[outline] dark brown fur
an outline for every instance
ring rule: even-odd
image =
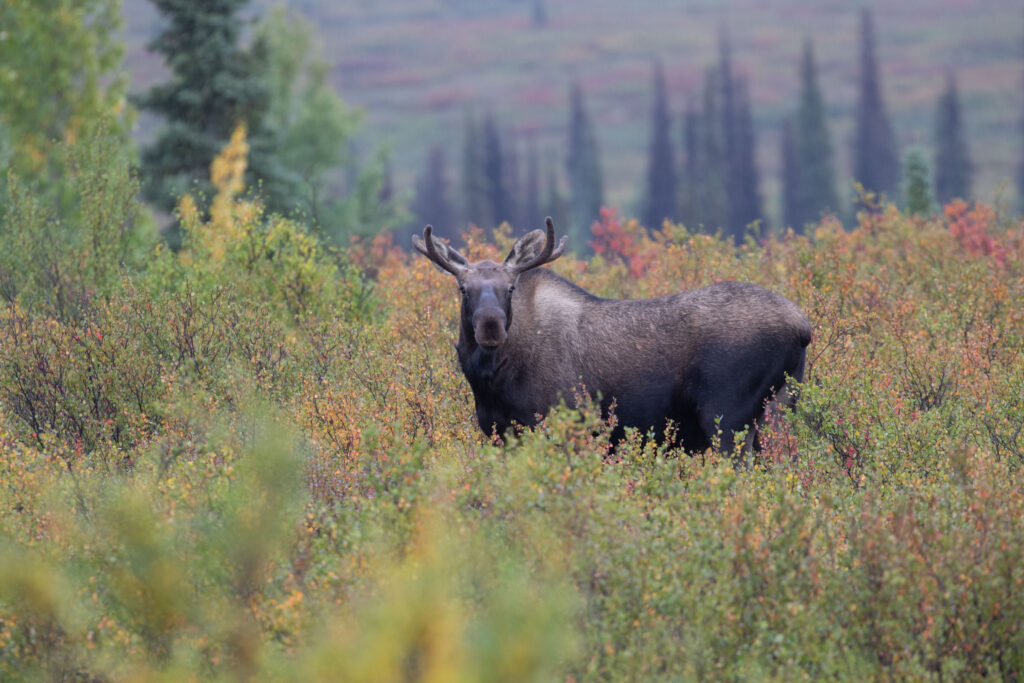
[[[670,420],[677,428],[677,440],[690,451],[704,450],[721,428],[721,449],[731,450],[734,432],[748,426],[755,427],[771,398],[790,399],[784,389],[787,376],[800,382],[812,329],[806,317],[793,302],[753,284],[728,282],[674,295],[644,300],[612,300],[596,297],[549,270],[536,267],[561,255],[566,241],[553,250],[553,226],[549,219],[547,235],[538,230],[519,240],[504,264],[487,261],[471,264],[457,252],[437,243],[431,256],[428,229],[416,248],[455,275],[463,295],[462,320],[457,348],[460,364],[474,393],[478,423],[485,433],[503,433],[514,424],[531,426],[562,398],[569,402],[581,385],[592,395],[599,396],[606,411],[614,400],[619,427],[632,427],[661,436]]]

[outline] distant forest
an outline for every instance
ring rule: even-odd
[[[314,189],[298,172],[292,185],[307,201],[276,209],[299,209],[330,224],[323,206],[359,194],[368,197],[367,173],[379,186],[379,197],[388,204],[367,225],[332,228],[345,233],[436,224],[440,233],[454,237],[470,223],[490,228],[508,220],[518,231],[537,226],[544,215],[553,215],[582,250],[601,205],[617,205],[652,228],[668,218],[694,228],[741,237],[753,222],[763,229],[801,229],[829,212],[849,221],[855,208],[883,197],[907,207],[906,187],[928,190],[915,206],[934,208],[954,197],[973,198],[980,192],[1012,207],[1024,193],[1002,181],[1021,176],[1003,143],[995,160],[988,151],[999,129],[994,111],[1007,118],[1008,98],[991,100],[1010,68],[1024,72],[1024,62],[1008,65],[996,42],[985,55],[975,42],[978,31],[964,16],[992,22],[1001,9],[976,3],[939,3],[918,23],[931,26],[928,57],[956,64],[929,64],[937,75],[915,95],[913,131],[907,132],[906,84],[900,81],[897,109],[888,107],[891,89],[877,36],[904,30],[914,1],[859,12],[826,3],[796,14],[807,31],[783,34],[798,59],[774,70],[788,73],[789,84],[771,82],[779,96],[762,105],[761,65],[751,65],[750,28],[742,29],[759,10],[736,3],[716,15],[713,3],[688,2],[678,13],[678,56],[670,51],[672,30],[654,31],[652,16],[665,18],[665,3],[643,2],[648,14],[634,19],[651,33],[649,56],[636,66],[640,46],[617,45],[608,35],[586,35],[587,27],[610,17],[611,8],[601,1],[580,14],[541,0],[478,3],[438,2],[414,13],[403,1],[382,2],[375,18],[367,8],[332,8],[316,2],[292,3],[289,10],[270,10],[270,2],[236,2],[232,11],[257,23],[305,24],[306,59],[319,61],[320,86],[336,91],[351,120],[337,135],[345,141],[333,159],[321,160]],[[151,44],[142,50],[138,36],[167,25],[146,1],[128,0],[128,66],[143,84],[161,77]],[[519,44],[519,68],[495,72],[477,39],[498,33]],[[853,105],[849,111],[830,98],[837,72],[836,44],[843,48]],[[597,76],[585,65],[612,61],[615,51],[634,57],[630,72]],[[173,117],[143,106],[143,141]],[[432,36],[446,48],[433,64],[417,58]],[[755,36],[767,54],[778,54],[783,38],[766,31]],[[238,45],[258,52],[262,32],[242,28]],[[628,96],[609,107],[607,91],[629,80]],[[264,167],[261,181],[272,196],[282,175]],[[561,93],[550,87],[550,70],[570,74]],[[398,31],[408,35],[408,52],[390,50]],[[522,57],[538,45],[555,46],[548,66],[545,53]],[[1024,33],[1023,18],[1004,9],[1001,16]],[[361,25],[362,43],[337,39]],[[964,50],[955,52],[958,36],[950,24],[963,27]],[[971,121],[966,114],[985,104],[985,119]],[[841,36],[832,30],[841,15],[847,30]],[[897,80],[908,67],[897,63]],[[680,87],[680,68],[689,75]],[[908,170],[926,179],[915,183]],[[459,34],[458,45],[444,39]]]

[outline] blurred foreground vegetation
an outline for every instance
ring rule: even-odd
[[[669,452],[635,435],[613,453],[595,410],[558,410],[536,430],[490,444],[475,428],[470,394],[455,363],[457,298],[446,276],[381,239],[328,249],[299,222],[270,215],[242,196],[248,146],[241,129],[212,167],[216,197],[207,216],[188,196],[179,203],[184,248],[176,253],[158,245],[134,204],[139,184],[104,133],[64,150],[70,205],[59,215],[12,175],[0,246],[0,630],[0,680],[475,680],[935,678],[1016,680],[1024,676],[1024,357],[1024,231],[986,207],[952,203],[940,215],[908,217],[891,207],[863,214],[849,231],[828,218],[808,234],[734,244],[669,223],[651,232],[608,211],[595,229],[594,259],[561,258],[553,268],[601,296],[648,297],[728,279],[755,281],[800,303],[816,327],[798,410],[773,426],[756,466],[736,472],[727,458]],[[467,235],[470,258],[495,257],[512,242],[507,228],[492,246],[476,231]]]

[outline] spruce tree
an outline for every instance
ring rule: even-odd
[[[716,77],[720,95],[717,106],[725,176],[723,181],[727,189],[726,212],[726,221],[721,227],[725,233],[735,238],[742,238],[747,225],[761,218],[761,206],[757,187],[758,179],[755,158],[755,141],[747,85],[735,76],[732,66],[731,46],[726,32],[723,28],[719,37],[719,60]]]
[[[532,23],[535,28],[543,28],[547,25],[548,17],[548,13],[545,0],[533,0],[531,6],[531,19]]]
[[[569,144],[567,158],[567,172],[569,184],[569,221],[568,232],[575,249],[582,253],[589,249],[589,229],[592,222],[598,218],[604,195],[603,181],[596,132],[586,109],[582,89],[578,83],[573,83],[570,94]]]
[[[679,217],[684,226],[694,229],[700,225],[700,215],[699,211],[700,201],[700,116],[691,106],[687,108],[683,120],[683,161],[680,175],[679,206]]]
[[[1017,169],[1016,186],[1017,184],[1017,194],[1018,206],[1021,211],[1024,211],[1024,156],[1023,154]],[[1020,137],[1024,139],[1024,112],[1022,112],[1019,127]]]
[[[719,56],[716,78],[720,95],[717,100],[717,109],[720,120],[721,143],[726,162],[726,172],[731,174],[731,166],[735,157],[735,138],[734,134],[735,126],[735,79],[732,67],[731,46],[727,32],[723,27],[719,32],[718,44]],[[727,182],[732,187],[731,178],[727,178]]]
[[[854,161],[854,179],[862,184],[866,191],[892,194],[896,193],[899,176],[899,165],[894,136],[882,96],[882,91],[875,56],[875,44],[871,14],[866,8],[861,15],[861,52],[859,98],[857,108],[853,155]]]
[[[730,237],[727,188],[728,174],[728,160],[725,149],[720,100],[719,71],[711,67],[705,74],[703,97],[703,109],[699,123],[700,136],[696,166],[696,211],[697,223],[710,233],[721,231]]]
[[[931,192],[931,181],[925,153],[919,147],[911,147],[904,156],[902,180],[902,202],[904,210],[910,215],[928,215],[934,210]]]
[[[934,138],[935,196],[942,205],[956,198],[968,199],[971,194],[972,170],[963,123],[955,78],[952,71],[946,71],[946,87],[938,102]]]
[[[535,139],[530,139],[527,148],[526,173],[523,197],[523,211],[522,226],[516,226],[523,230],[532,225],[539,225],[544,217],[542,211],[540,188],[540,163]]]
[[[794,213],[786,220],[798,233],[809,223],[817,221],[824,213],[838,210],[832,145],[827,125],[827,115],[822,95],[819,87],[812,43],[806,39],[801,62],[801,89],[799,105],[796,115],[795,148],[795,163],[798,167],[799,183],[796,187]]]
[[[487,227],[495,227],[508,218],[508,201],[505,183],[505,167],[503,159],[502,144],[496,121],[492,112],[488,112],[484,120],[482,134],[482,147],[483,169],[487,207]]]
[[[265,141],[263,124],[270,102],[268,87],[257,58],[240,47],[239,40],[245,22],[239,15],[250,0],[152,0],[166,23],[149,48],[163,56],[171,72],[170,81],[154,87],[138,99],[140,107],[162,117],[167,122],[152,144],[142,150],[142,170],[146,183],[144,195],[158,207],[169,210],[185,192],[210,196],[209,165],[238,125],[246,123],[251,150],[249,177],[267,179],[275,174],[260,163],[270,152]]]
[[[484,174],[484,166],[482,137],[478,122],[472,111],[467,109],[464,115],[462,143],[461,169],[462,221],[468,225],[485,226],[489,221],[487,190]]]
[[[515,139],[506,132],[503,148],[503,169],[502,174],[505,192],[506,210],[506,216],[500,220],[506,220],[515,228],[519,228],[524,224],[525,218],[522,196],[520,163],[518,151]]]
[[[733,103],[732,156],[729,162],[729,210],[730,232],[736,239],[741,239],[746,231],[747,226],[762,219],[761,202],[758,188],[759,180],[755,157],[756,143],[752,119],[748,85],[746,79],[737,79],[734,87],[735,91]]]
[[[798,233],[803,233],[806,223],[800,202],[802,185],[796,138],[794,133],[791,119],[787,118],[782,125],[780,154],[782,161],[782,228],[791,228]]]
[[[556,226],[569,226],[569,212],[568,203],[562,191],[562,185],[559,174],[559,165],[556,152],[549,149],[545,156],[545,190],[542,208],[543,215],[552,218]],[[571,246],[572,249],[581,252],[588,247],[584,244]],[[536,225],[540,219],[533,219],[531,225]]]
[[[647,227],[655,229],[660,227],[664,219],[676,220],[678,216],[676,171],[670,132],[671,122],[665,80],[661,62],[654,65],[653,84],[654,99],[652,110],[652,124],[647,173],[646,197],[644,203],[643,222]]]
[[[424,168],[416,182],[414,195],[410,208],[413,215],[413,227],[418,230],[429,224],[433,225],[437,235],[451,240],[459,236],[448,194],[447,172],[443,149],[437,145],[432,145],[428,152]]]

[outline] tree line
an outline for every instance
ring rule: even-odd
[[[464,110],[461,150],[431,146],[406,207],[394,196],[387,150],[359,151],[352,140],[362,117],[335,93],[311,23],[280,8],[249,25],[245,15],[251,0],[151,0],[162,16],[162,29],[149,45],[168,65],[169,79],[140,95],[129,98],[123,73],[119,5],[115,0],[57,0],[46,4],[12,0],[2,10],[6,37],[0,49],[0,160],[25,184],[48,188],[47,204],[59,212],[72,209],[60,179],[67,173],[55,148],[99,131],[120,141],[122,154],[136,155],[129,136],[136,108],[156,115],[162,122],[153,140],[142,146],[137,158],[143,196],[171,228],[164,237],[174,246],[176,202],[188,192],[202,208],[210,194],[209,163],[243,121],[251,149],[245,182],[271,212],[301,217],[337,245],[356,233],[370,234],[405,224],[434,224],[442,236],[470,223],[492,228],[505,220],[522,229],[551,214],[583,250],[606,198],[598,131],[579,80],[569,85],[565,147],[555,148],[531,136],[511,135],[491,110]],[[635,213],[651,228],[666,219],[740,239],[752,223],[766,223],[749,81],[733,64],[731,44],[723,30],[716,63],[706,69],[699,93],[690,93],[685,111],[672,112],[663,63],[652,63],[652,103],[647,167]],[[945,89],[937,103],[931,162],[914,148],[901,161],[878,73],[871,13],[861,14],[859,91],[851,174],[868,197],[881,194],[911,204],[905,195],[914,187],[916,210],[971,194],[972,169],[954,72],[947,70]],[[779,130],[781,172],[780,225],[800,231],[826,213],[844,212],[824,97],[819,86],[813,42],[806,39],[799,68],[800,96]],[[1018,193],[1024,198],[1024,163]]]
[[[728,33],[720,32],[717,62],[706,69],[700,93],[691,93],[682,116],[671,112],[663,64],[656,60],[652,67],[652,106],[646,169],[636,213],[648,227],[657,227],[666,219],[740,239],[752,223],[766,223],[748,78],[734,67]],[[481,120],[470,111],[465,117],[458,193],[448,183],[445,150],[437,145],[430,148],[411,203],[412,224],[464,225],[470,223],[491,227],[507,220],[515,226],[535,224],[543,214],[562,218],[576,245],[582,245],[605,197],[595,124],[587,113],[581,84],[575,81],[570,87],[564,164],[550,150],[540,159],[537,141],[502,133],[491,111]],[[860,63],[851,174],[858,187],[854,205],[875,201],[881,196],[922,212],[955,198],[969,198],[972,191],[972,167],[954,71],[946,70],[944,89],[936,105],[930,162],[916,146],[901,155],[886,106],[876,57],[872,14],[864,9],[860,19]],[[781,170],[778,225],[800,231],[826,214],[847,212],[841,197],[826,103],[820,87],[813,40],[805,39],[799,66],[799,95],[794,110],[784,118],[779,133]],[[521,152],[526,154],[525,172],[518,161]],[[1024,165],[1020,191],[1024,197]],[[673,133],[678,119],[678,142]]]

